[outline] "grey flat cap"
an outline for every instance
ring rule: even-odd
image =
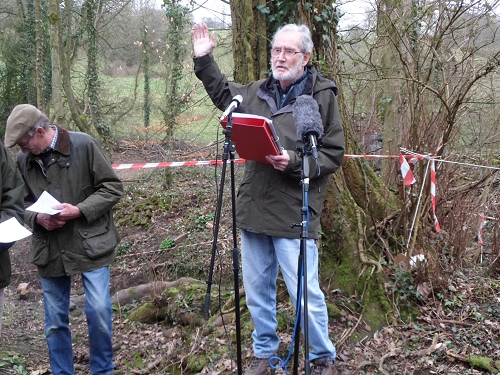
[[[30,131],[40,118],[42,116],[42,112],[34,106],[29,104],[20,104],[13,109],[7,120],[5,135],[5,146],[9,148],[14,146]]]

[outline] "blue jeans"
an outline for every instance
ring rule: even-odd
[[[247,305],[253,320],[255,329],[252,334],[254,355],[259,358],[269,358],[275,355],[279,345],[280,340],[277,334],[276,301],[278,266],[280,267],[292,302],[295,308],[297,299],[298,267],[298,260],[300,252],[300,240],[287,238],[275,237],[241,230],[242,258],[242,271]],[[324,295],[320,289],[318,275],[318,251],[315,240],[309,238],[306,243],[307,260],[308,312],[308,339],[311,350],[309,357],[311,361],[318,358],[326,358],[333,361],[336,356],[336,350],[328,335],[328,316]]]
[[[86,298],[85,311],[88,326],[90,357],[90,367],[92,375],[108,375],[112,374],[114,366],[112,362],[113,351],[112,344],[112,309],[109,289],[110,277],[109,267],[104,267],[93,271],[82,273],[82,279]],[[61,277],[41,277],[45,310],[45,333],[49,351],[51,371],[55,375],[74,375],[72,340],[69,322],[69,310],[71,283],[71,276]]]

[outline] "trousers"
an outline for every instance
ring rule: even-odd
[[[242,274],[246,297],[246,302],[254,324],[254,330],[252,334],[254,355],[259,358],[270,358],[276,354],[280,341],[277,332],[276,302],[277,280],[278,272],[280,267],[292,303],[295,307],[297,301],[298,265],[300,250],[300,240],[253,233],[245,230],[241,230]],[[307,263],[308,337],[310,349],[309,359],[325,358],[329,360],[334,360],[336,356],[336,349],[329,338],[328,327],[328,315],[324,295],[319,286],[318,269],[318,249],[314,239],[306,239]]]
[[[92,375],[108,375],[112,374],[114,366],[112,362],[113,351],[112,342],[112,307],[109,289],[110,275],[109,267],[104,267],[99,269],[82,273],[82,278],[86,300],[84,309],[88,328],[90,355],[90,369]],[[45,312],[45,332],[49,353],[51,370],[54,375],[74,375],[73,355],[71,329],[69,323],[69,312],[71,281],[71,275],[61,277],[41,277]]]

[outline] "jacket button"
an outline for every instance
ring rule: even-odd
[[[84,232],[84,236],[87,237],[88,236],[88,232]]]

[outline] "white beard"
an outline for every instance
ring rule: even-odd
[[[296,66],[283,73],[276,72],[276,64],[273,63],[272,58],[271,61],[271,65],[273,77],[277,80],[282,81],[294,81],[299,78],[300,78],[303,67],[302,68],[302,63],[304,59],[304,55],[301,55],[301,57],[297,62]]]

